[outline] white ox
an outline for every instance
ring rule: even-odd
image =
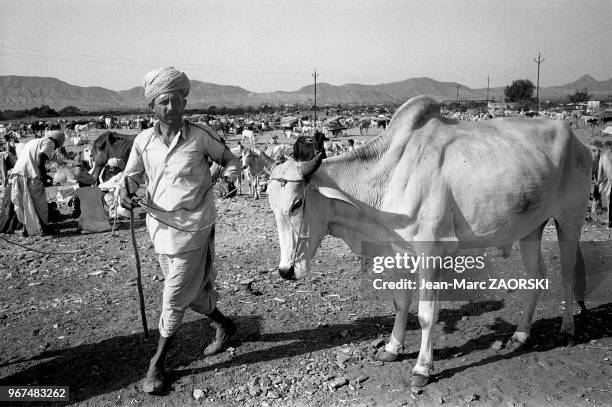
[[[242,131],[241,138],[241,142],[244,142],[246,138],[247,139],[253,144],[255,143],[255,135],[254,131],[246,129]]]
[[[612,186],[612,150],[602,152],[599,160],[597,173],[596,184],[601,195],[602,200],[601,205],[608,208],[608,227],[612,229],[612,210],[611,206]],[[595,201],[594,199],[592,213],[595,214]]]
[[[573,343],[574,328],[572,291],[584,313],[585,276],[584,262],[578,242],[589,198],[591,157],[589,151],[563,122],[538,119],[530,120],[507,118],[478,123],[462,122],[443,118],[436,103],[432,99],[421,96],[407,101],[395,114],[387,130],[378,137],[352,152],[324,160],[319,156],[307,162],[288,161],[273,168],[268,189],[269,201],[277,223],[280,247],[279,273],[286,279],[302,278],[310,269],[311,260],[326,233],[343,239],[355,253],[368,255],[366,242],[394,242],[407,252],[435,256],[453,255],[460,249],[484,247],[506,247],[518,239],[528,277],[543,278],[546,274],[540,246],[543,229],[550,217],[555,219],[559,240],[565,304],[561,333],[568,342]],[[422,330],[421,348],[413,372],[412,385],[423,386],[429,381],[433,366],[433,326],[437,323],[439,304],[436,290],[421,289],[419,293],[418,317]],[[390,340],[378,356],[381,360],[394,361],[403,347],[411,290],[395,290],[396,317]],[[515,351],[527,343],[539,290],[527,290],[524,313],[508,345]],[[418,268],[419,280],[435,281],[440,270]]]
[[[78,124],[74,126],[74,129],[76,133],[80,136],[84,135],[83,134],[87,137],[89,136],[89,125],[88,123],[86,124]]]

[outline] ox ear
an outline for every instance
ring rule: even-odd
[[[356,204],[349,199],[343,192],[337,189],[333,188],[320,186],[316,186],[315,189],[322,195],[330,199],[339,200],[343,201],[356,208],[360,208]]]

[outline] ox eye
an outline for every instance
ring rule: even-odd
[[[300,199],[298,200],[292,204],[291,209],[290,207],[290,212],[292,212],[301,207],[302,203],[302,199]]]

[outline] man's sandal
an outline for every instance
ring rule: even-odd
[[[236,333],[237,329],[235,323],[231,319],[225,326],[215,323],[211,324],[216,327],[216,333],[215,340],[207,346],[204,352],[204,356],[211,356],[217,354],[221,352],[225,349],[228,344],[231,337]]]
[[[166,389],[167,385],[167,381],[165,373],[162,369],[156,369],[152,375],[147,374],[146,378],[142,381],[142,390],[146,393],[155,395],[164,393]]]

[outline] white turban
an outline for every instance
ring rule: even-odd
[[[61,131],[51,131],[47,133],[44,135],[48,138],[56,140],[59,144],[61,147],[64,143],[65,139],[65,134]]]
[[[189,94],[190,86],[189,80],[185,73],[179,71],[172,67],[167,67],[154,70],[146,74],[143,79],[144,83],[144,96],[148,103],[150,103],[158,96],[163,93],[178,91],[182,92],[184,97],[185,97]]]

